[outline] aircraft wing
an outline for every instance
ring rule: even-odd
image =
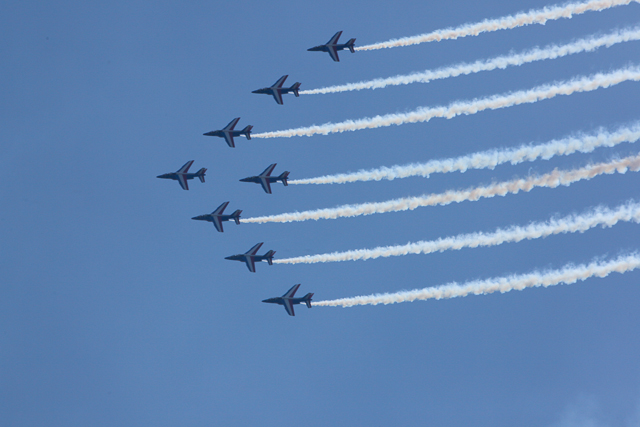
[[[255,262],[253,258],[254,257],[246,257],[246,259],[245,261],[248,268],[250,272],[256,272],[255,267]]]
[[[339,58],[337,49],[336,49],[335,45],[329,45],[331,46],[327,46],[328,52],[333,60],[333,61],[338,62],[339,62]]]
[[[225,202],[219,206],[212,214],[215,215],[222,215],[224,211],[230,202]]]
[[[297,284],[295,285],[283,295],[283,298],[293,298],[298,289],[301,285],[299,284]]]
[[[246,251],[246,255],[250,255],[255,256],[260,248],[263,244],[263,242],[257,244],[253,247],[247,252]]]
[[[189,190],[188,186],[188,182],[184,174],[178,174],[177,176],[180,186],[185,190]],[[190,165],[190,163],[188,167],[187,165],[187,171]]]
[[[342,33],[342,31],[338,31],[327,43],[327,45],[337,44],[338,40],[340,37]]]
[[[215,214],[212,218],[212,222],[218,232],[223,232],[223,226],[219,216],[215,216]]]
[[[269,194],[272,194],[272,192],[268,178],[260,177],[260,183],[265,192]]]
[[[187,173],[189,169],[194,162],[194,160],[191,160],[184,164],[177,172],[178,174],[185,173]]]
[[[265,176],[267,177],[271,175],[277,164],[278,163],[274,163],[267,167],[260,175],[261,176]]]
[[[273,84],[272,88],[281,88],[288,77],[288,75],[284,75]]]
[[[235,147],[233,136],[231,132],[226,132],[226,130],[223,134],[225,140],[228,145],[233,148]]]
[[[295,316],[293,304],[292,304],[291,300],[287,299],[284,299],[283,301],[283,305],[285,309],[290,316]]]
[[[283,105],[282,94],[280,90],[275,89],[275,90],[272,91],[272,94],[275,100],[279,105]]]
[[[240,117],[234,119],[223,129],[229,131],[233,130],[240,119]]]

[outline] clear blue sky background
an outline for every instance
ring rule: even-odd
[[[573,39],[640,23],[640,6],[635,4],[555,22],[456,40],[369,52],[341,52],[341,63],[333,63],[326,53],[305,52],[340,30],[361,45],[501,16],[549,4],[544,0],[344,2],[138,2],[6,2],[0,4],[0,175],[0,424],[9,426],[218,425],[420,425],[477,426],[640,425],[640,271],[546,289],[374,307],[297,309],[297,317],[289,317],[281,307],[260,303],[301,282],[300,293],[315,292],[316,300],[423,287],[580,263],[639,249],[637,224],[490,248],[322,265],[257,265],[257,274],[223,257],[245,251],[257,242],[285,257],[403,243],[538,221],[604,204],[613,207],[638,195],[639,173],[599,177],[588,182],[488,200],[366,217],[291,224],[226,224],[222,234],[210,224],[190,220],[230,200],[229,211],[241,208],[247,217],[445,191],[637,153],[633,145],[516,166],[387,182],[324,186],[275,186],[272,196],[240,180],[277,161],[276,174],[289,169],[292,179],[455,156],[493,148],[545,141],[600,127],[612,128],[638,120],[639,83],[629,82],[607,89],[453,119],[327,136],[249,141],[239,137],[235,150],[201,133],[222,127],[236,116],[259,132],[402,111],[527,88],[638,63],[638,41],[587,54],[426,84],[331,95],[286,96],[282,107],[266,96],[250,94],[287,73],[305,89],[423,70]],[[190,159],[209,170],[205,184],[191,180],[189,192],[155,176],[175,170]]]

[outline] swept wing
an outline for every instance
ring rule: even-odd
[[[194,162],[194,160],[191,160],[186,163],[176,172],[179,174],[186,174]]]
[[[177,175],[177,179],[180,185],[184,190],[188,190],[188,182],[185,176],[185,174],[179,173]],[[188,166],[187,169],[188,171]]]

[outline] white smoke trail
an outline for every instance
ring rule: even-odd
[[[462,284],[454,282],[440,286],[401,292],[370,295],[315,302],[312,306],[336,306],[349,307],[360,305],[390,304],[420,300],[438,299],[446,299],[466,296],[470,294],[478,295],[499,292],[503,293],[533,287],[547,287],[562,284],[571,284],[593,277],[603,278],[614,272],[623,273],[637,269],[640,265],[640,254],[632,253],[607,262],[595,261],[589,264],[574,265],[570,264],[558,270],[537,271],[527,274],[472,281]]]
[[[586,92],[618,84],[630,80],[635,81],[640,80],[640,67],[629,67],[605,74],[600,73],[587,77],[578,78],[565,82],[560,82],[536,87],[530,90],[513,92],[505,95],[495,95],[490,97],[456,102],[446,106],[428,108],[422,107],[411,112],[386,115],[347,121],[286,130],[261,133],[252,135],[255,138],[267,138],[301,136],[311,136],[317,134],[325,134],[389,126],[428,121],[435,117],[440,117],[449,119],[461,115],[467,115],[490,109],[498,109],[552,98],[559,95],[570,95],[577,92]]]
[[[607,35],[598,37],[594,36],[563,45],[553,45],[542,48],[537,48],[521,53],[502,56],[487,60],[480,60],[473,63],[465,63],[439,69],[385,78],[381,78],[368,81],[338,85],[316,89],[300,91],[300,94],[323,94],[370,89],[376,89],[388,86],[405,85],[415,83],[427,83],[433,80],[442,79],[497,69],[504,69],[510,66],[518,66],[532,62],[558,58],[578,53],[593,51],[601,47],[609,47],[615,44],[636,40],[640,40],[640,27],[631,29],[619,30]]]
[[[350,217],[380,213],[410,210],[425,206],[444,205],[466,201],[475,201],[480,199],[517,193],[521,191],[528,192],[537,187],[555,188],[560,185],[566,186],[581,180],[588,180],[602,174],[611,174],[617,172],[623,174],[630,170],[634,172],[640,170],[640,155],[609,162],[590,165],[583,168],[566,171],[555,170],[550,173],[538,176],[512,180],[464,190],[451,190],[444,193],[397,199],[383,202],[349,205],[308,211],[288,213],[243,219],[242,222],[249,223],[288,222],[327,219],[334,219],[342,217]]]
[[[534,24],[544,24],[550,20],[557,20],[563,18],[570,18],[574,15],[578,15],[590,11],[600,11],[622,5],[627,5],[638,0],[593,0],[579,3],[572,3],[519,13],[515,15],[494,19],[489,19],[478,23],[466,24],[456,28],[449,28],[415,36],[389,40],[389,41],[356,47],[355,50],[362,51],[413,45],[428,42],[459,38],[469,36],[476,36],[482,33],[514,28]]]
[[[496,149],[472,154],[452,159],[433,160],[426,163],[387,167],[370,170],[361,170],[357,172],[323,176],[314,178],[290,180],[288,184],[340,184],[361,181],[379,181],[383,179],[391,180],[416,176],[428,177],[433,173],[465,172],[470,169],[493,169],[498,165],[506,163],[517,164],[541,159],[548,160],[557,155],[569,155],[577,152],[588,153],[600,147],[613,147],[624,142],[637,142],[640,138],[640,122],[636,122],[630,126],[621,128],[613,132],[599,130],[597,134],[587,135],[583,134],[537,145],[523,145],[519,147],[506,149]]]
[[[579,215],[573,215],[558,219],[554,219],[541,223],[532,223],[525,227],[515,226],[505,229],[499,229],[492,233],[485,233],[479,232],[438,239],[434,241],[422,241],[403,245],[380,247],[369,249],[353,250],[326,254],[312,255],[277,260],[273,263],[286,264],[332,262],[373,259],[381,257],[402,256],[412,254],[426,254],[451,250],[459,250],[463,248],[472,248],[494,246],[509,242],[517,242],[545,237],[556,234],[582,232],[598,226],[611,227],[622,221],[640,223],[640,203],[628,203],[613,210],[605,207],[599,207],[585,214]]]

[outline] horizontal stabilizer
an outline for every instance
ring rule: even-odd
[[[254,126],[248,125],[242,131],[242,132],[246,137],[249,141],[251,138],[250,134],[253,127]]]
[[[300,82],[296,82],[290,89],[292,91],[296,97],[299,97],[299,88],[301,84]]]
[[[311,308],[311,298],[313,297],[314,293],[307,293],[303,298],[304,301],[308,308]]]
[[[284,185],[284,186],[288,186],[288,177],[290,173],[289,171],[284,171],[279,177],[279,179],[281,179]]]
[[[275,251],[271,250],[265,254],[265,258],[270,266],[271,265],[273,264],[273,257],[275,253]]]
[[[236,224],[240,224],[240,215],[242,211],[243,210],[236,210],[232,215],[233,218]]]
[[[197,173],[197,175],[201,182],[205,183],[205,176],[207,169],[205,168],[201,168]]]
[[[347,42],[347,46],[349,49],[351,53],[353,53],[355,52],[354,48],[354,44],[356,39],[354,37]]]

